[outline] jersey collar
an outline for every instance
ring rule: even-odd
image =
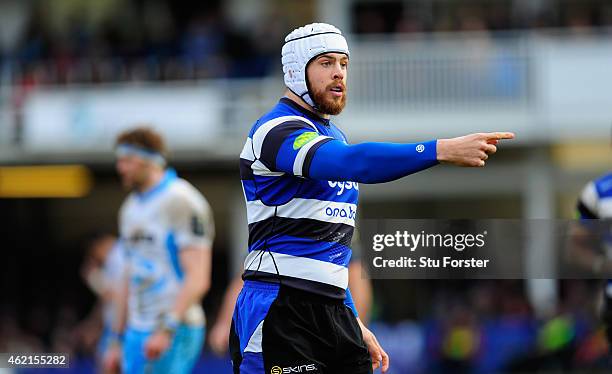
[[[279,100],[279,103],[284,104],[299,112],[302,115],[312,120],[325,126],[330,126],[330,120],[322,117],[304,108],[296,103],[292,100],[286,97],[284,97]]]
[[[136,195],[140,201],[145,201],[156,195],[166,189],[177,177],[176,171],[170,168],[165,170],[164,176],[160,182],[156,185],[146,191],[140,193],[136,193]]]

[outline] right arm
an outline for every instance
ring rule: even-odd
[[[502,132],[490,133],[479,133],[451,139],[432,140],[427,142],[406,144],[370,142],[350,145],[342,141],[318,134],[308,124],[295,121],[278,125],[269,130],[263,126],[253,134],[253,155],[258,159],[271,171],[280,171],[298,176],[321,180],[350,181],[361,183],[381,183],[394,180],[428,168],[442,162],[460,166],[483,166],[489,154],[496,153],[496,143],[502,139],[512,139],[515,134]]]
[[[395,180],[444,162],[460,166],[480,167],[484,166],[489,154],[494,154],[497,150],[495,143],[500,139],[513,139],[513,133],[491,133],[489,134],[474,134],[458,138],[434,140],[421,143],[402,144],[390,143],[364,143],[353,145],[348,145],[340,141],[330,141],[320,147],[314,156],[309,170],[311,178],[326,180],[347,180],[362,183],[381,183]]]

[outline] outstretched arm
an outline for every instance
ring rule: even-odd
[[[515,136],[511,133],[484,133],[469,135],[457,138],[434,140],[428,142],[407,144],[383,143],[365,143],[350,145],[337,140],[328,141],[319,147],[314,155],[308,172],[308,176],[315,179],[330,180],[346,180],[364,183],[380,183],[395,180],[433,166],[440,162],[444,162],[460,166],[482,167],[490,154],[495,154],[497,141],[501,139],[510,139]]]
[[[436,156],[436,140],[421,143],[411,144],[377,143],[365,143],[350,145],[337,140],[332,140],[322,145],[314,155],[307,175],[314,179],[340,181],[351,181],[361,183],[379,183],[391,181],[428,168],[438,164]]]
[[[441,162],[461,166],[482,167],[489,156],[497,151],[496,144],[500,139],[512,139],[515,134],[504,132],[480,133],[449,139],[432,140],[427,142],[406,144],[390,143],[364,143],[350,145],[340,140],[319,134],[314,128],[301,121],[289,121],[271,126],[263,125],[252,135],[252,142],[248,142],[240,157],[249,162],[257,162],[258,175],[266,175],[271,172],[282,172],[298,176],[322,180],[359,182],[364,183],[379,183],[391,181],[431,167]]]

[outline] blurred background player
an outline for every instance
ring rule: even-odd
[[[99,337],[96,352],[96,359],[99,370],[103,371],[102,363],[112,339],[113,318],[115,311],[115,305],[113,301],[117,299],[124,270],[124,255],[121,250],[114,235],[108,234],[97,234],[88,240],[86,251],[86,256],[83,263],[81,273],[83,279],[92,292],[97,296],[97,302],[86,320],[82,322],[79,330],[82,336],[86,335]]]
[[[214,228],[211,211],[205,198],[188,182],[177,177],[173,169],[166,169],[164,141],[160,135],[148,128],[137,128],[121,134],[116,140],[117,170],[125,187],[131,191],[120,211],[120,229],[121,245],[125,249],[128,266],[125,274],[123,289],[117,303],[117,316],[113,327],[114,341],[107,355],[106,363],[109,368],[118,367],[120,355],[120,342],[123,341],[123,371],[127,373],[190,373],[198,358],[203,345],[205,317],[200,303],[210,286],[211,262]]]
[[[605,229],[612,219],[612,173],[608,173],[589,182],[584,188],[578,200],[577,207],[580,224],[576,226],[573,234],[574,254],[578,254],[573,258],[585,267],[591,270],[595,275],[600,276],[612,273],[612,239],[610,231]],[[607,279],[603,294],[602,317],[605,327],[609,348],[612,347],[612,279]]]

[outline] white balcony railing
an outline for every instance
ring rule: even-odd
[[[351,85],[351,98],[360,108],[383,109],[387,108],[432,109],[466,107],[483,104],[502,104],[523,106],[528,105],[530,98],[530,82],[529,77],[531,56],[529,46],[529,39],[520,35],[494,39],[475,34],[469,34],[458,37],[416,38],[408,40],[371,40],[359,42],[355,45],[350,67]]]
[[[612,37],[569,38],[565,37],[546,37],[521,34],[487,37],[480,34],[450,35],[426,36],[404,40],[375,39],[350,41],[352,54],[349,72],[349,106],[337,120],[353,140],[380,139],[402,141],[409,139],[453,135],[474,131],[507,130],[520,133],[520,141],[553,142],[560,138],[597,139],[609,135],[612,112],[609,90],[612,85]],[[105,152],[115,132],[136,122],[147,121],[165,128],[179,154],[204,152],[233,156],[254,120],[275,103],[284,90],[280,74],[264,79],[242,80],[211,80],[156,83],[136,82],[106,85],[50,86],[29,91],[19,113],[14,112],[14,92],[6,85],[0,87],[0,161],[11,151],[6,145],[20,139],[15,146],[21,155],[54,153],[58,156],[69,154],[81,156]],[[15,133],[17,123],[23,128],[20,134]]]

